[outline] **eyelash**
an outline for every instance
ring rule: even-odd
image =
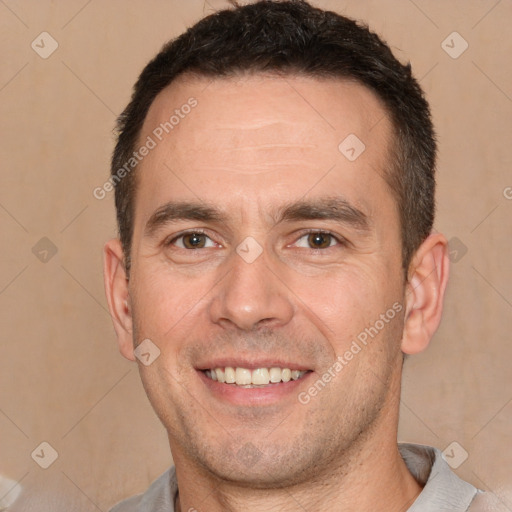
[[[333,238],[338,244],[342,246],[347,244],[347,242],[344,238],[329,231],[321,230],[313,230],[307,230],[301,233],[301,234],[297,241],[311,234],[319,234],[329,236]],[[165,246],[169,246],[173,245],[176,241],[188,235],[194,234],[198,234],[203,235],[207,237],[211,240],[205,231],[199,228],[197,229],[186,231],[163,243]],[[309,248],[309,250],[314,252],[321,251],[325,251],[333,248],[336,246],[331,246],[324,248]],[[191,252],[198,249],[184,249],[180,247],[179,249]]]

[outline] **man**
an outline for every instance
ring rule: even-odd
[[[120,236],[104,246],[106,291],[121,353],[130,360],[138,360],[142,382],[156,412],[166,429],[175,465],[143,494],[117,505],[113,511],[364,511],[481,511],[483,494],[451,472],[438,449],[396,442],[403,357],[425,350],[439,324],[448,276],[447,242],[443,234],[433,233],[436,144],[428,106],[410,68],[397,62],[388,47],[364,26],[301,1],[261,2],[222,11],[205,18],[164,48],[141,73],[131,101],[119,120],[119,136],[111,164]]]

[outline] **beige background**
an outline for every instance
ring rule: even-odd
[[[19,482],[24,491],[12,510],[65,511],[107,510],[115,501],[142,490],[171,463],[167,439],[142,390],[136,366],[119,356],[103,292],[101,253],[104,241],[115,234],[113,195],[97,201],[91,192],[107,179],[115,118],[126,104],[138,73],[163,43],[224,2],[211,0],[92,1],[80,0],[41,1],[0,1],[0,159],[1,165],[0,210],[1,241],[0,300],[2,342],[0,361],[0,474]],[[440,142],[437,230],[445,232],[455,250],[443,324],[426,353],[411,358],[406,365],[399,439],[434,445],[443,449],[456,440],[455,456],[470,455],[456,472],[480,488],[492,489],[512,511],[512,341],[512,276],[511,225],[512,199],[512,97],[512,2],[508,0],[429,0],[317,1],[313,3],[365,20],[388,41],[399,59],[410,60],[431,102]],[[45,471],[35,463],[30,454],[45,440],[58,452],[58,459]],[[48,59],[41,58],[30,46],[43,30],[49,32],[60,46]],[[467,50],[455,60],[440,45],[455,30],[470,44]],[[32,250],[43,236],[51,240],[58,252],[44,263],[46,242]],[[449,44],[460,50],[461,39]]]

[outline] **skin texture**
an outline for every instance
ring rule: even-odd
[[[158,95],[149,111],[139,140],[143,140],[192,96],[198,104],[139,164],[130,279],[126,278],[120,241],[112,240],[105,245],[105,286],[121,353],[134,361],[134,347],[147,337],[160,349],[160,355],[149,367],[139,363],[142,381],[152,405],[167,430],[178,477],[181,510],[235,511],[278,510],[406,510],[421,490],[398,454],[396,440],[403,353],[412,354],[425,349],[439,323],[448,272],[446,240],[441,234],[431,234],[415,254],[405,283],[401,266],[401,245],[397,205],[383,177],[393,136],[392,125],[375,95],[361,85],[337,80],[264,74],[214,80],[183,76]],[[264,360],[311,371],[292,390],[262,402],[252,389],[231,401],[211,390],[198,370],[227,359],[257,366]],[[277,222],[275,212],[285,204],[299,200],[318,200],[337,196],[365,215],[366,227],[328,218]],[[307,391],[348,350],[356,337],[395,305],[402,309],[306,405],[298,400],[299,393]],[[216,206],[226,215],[223,221],[180,220],[157,226],[148,234],[146,225],[155,212],[169,201],[195,201]],[[362,155],[350,162],[337,147],[351,133],[366,144]],[[236,252],[238,245],[251,236],[263,252],[250,264]],[[204,229],[203,248],[190,250],[190,237],[176,239],[184,230]],[[318,250],[305,230],[327,230],[337,238],[320,238]]]

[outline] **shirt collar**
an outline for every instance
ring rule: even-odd
[[[420,485],[424,486],[422,491],[407,512],[438,512],[442,510],[449,510],[453,512],[466,512],[478,490],[472,485],[459,478],[451,469],[439,449],[428,446],[406,443],[399,443],[398,448],[410,472]]]

